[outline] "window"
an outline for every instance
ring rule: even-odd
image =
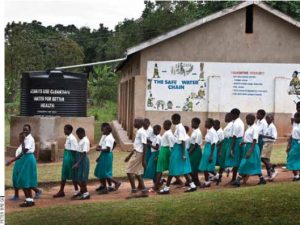
[[[253,5],[249,5],[251,6],[246,7],[246,28],[245,32],[248,33],[253,33]]]

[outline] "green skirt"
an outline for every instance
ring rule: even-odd
[[[99,159],[96,165],[96,167],[94,173],[95,176],[100,179],[112,178],[113,159],[113,155],[112,152],[101,152],[100,155]]]
[[[65,149],[64,152],[63,160],[62,165],[62,171],[61,180],[72,180],[74,176],[74,170],[72,168],[75,163],[75,159],[76,151],[73,151]]]
[[[226,157],[228,146],[229,139],[227,138],[226,137],[223,141],[222,147],[220,150],[220,146],[218,143],[217,148],[217,161],[216,165],[219,166],[224,169],[225,168]],[[221,157],[220,155],[221,153]],[[231,145],[231,142],[230,143]]]
[[[213,162],[209,163],[209,159],[211,152],[211,143],[206,143],[204,149],[203,154],[198,170],[201,171],[205,171],[214,172],[215,170],[215,166],[216,164],[217,152],[215,147],[213,154],[212,161]]]
[[[297,142],[300,141],[300,140],[292,139],[291,148],[289,152],[288,151],[287,160],[287,169],[290,170],[300,170],[300,143]]]
[[[145,159],[147,163],[149,159],[150,159],[151,153],[151,147],[148,146],[146,150],[146,152]]]
[[[188,153],[186,149],[184,150],[184,154],[186,158],[184,161],[182,158],[182,145],[176,143],[173,148],[171,152],[170,158],[169,173],[170,176],[178,176],[187,174],[191,173],[191,166],[189,157]]]
[[[198,172],[199,165],[202,157],[202,150],[200,146],[198,144],[196,149],[194,149],[194,151],[189,155],[191,166],[192,172]],[[191,144],[190,148],[194,146],[194,144]]]
[[[79,168],[74,169],[74,176],[73,180],[77,182],[86,182],[88,181],[89,171],[89,159],[87,153],[84,158],[81,162],[79,166]],[[81,155],[84,153],[76,152],[76,156],[75,163],[78,162],[81,157]]]
[[[232,159],[230,152],[231,148],[232,138],[229,139],[228,148],[227,146],[225,161],[225,167],[239,167],[243,154],[243,147],[240,146],[240,144],[243,140],[243,138],[241,136],[240,138],[236,138],[236,140],[234,148],[234,156]]]
[[[261,135],[259,135],[258,140],[258,144],[260,152],[260,154],[261,154],[263,147],[264,143],[263,138]]]
[[[14,163],[14,167],[13,170],[12,179],[13,187],[15,188],[17,184],[17,182],[18,174],[20,173],[21,165],[21,159],[18,160],[17,159]]]
[[[157,158],[159,154],[159,151],[155,151],[157,152],[151,152],[151,155],[148,161],[146,169],[145,168],[144,178],[150,179],[154,180],[156,175],[157,165],[157,160],[155,160],[156,156]]]
[[[261,163],[260,152],[258,144],[256,144],[253,151],[248,159],[246,158],[246,154],[251,147],[252,143],[247,143],[245,147],[244,148],[244,152],[243,157],[240,164],[238,171],[239,174],[244,175],[258,175],[262,173],[261,170]]]
[[[161,146],[159,152],[158,156],[157,165],[156,171],[161,173],[169,170],[170,154],[170,148],[167,146]]]
[[[33,153],[27,153],[29,154],[25,154],[17,161],[19,161],[16,168],[15,169],[15,177],[13,178],[14,182],[14,187],[19,189],[26,188],[36,188],[37,186],[37,168],[36,161],[35,157]]]

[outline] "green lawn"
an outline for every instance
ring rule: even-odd
[[[160,196],[148,199],[137,199],[133,200],[101,203],[85,203],[78,205],[54,206],[46,208],[35,208],[27,211],[14,213],[6,215],[6,224],[20,225],[23,224],[40,225],[43,220],[43,225],[54,224],[74,225],[81,224],[89,225],[100,224],[149,224],[161,224],[165,225],[186,224],[234,224],[238,225],[255,224],[300,224],[300,211],[299,207],[300,197],[300,183],[278,183],[273,185],[226,189],[215,191],[198,191],[193,193],[167,196]]]

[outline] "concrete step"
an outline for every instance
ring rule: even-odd
[[[128,138],[127,131],[123,129],[120,123],[116,120],[113,120],[111,124],[112,128],[113,132],[112,130],[113,135],[116,140],[117,143],[119,144],[122,151],[131,151],[133,147],[133,141]]]

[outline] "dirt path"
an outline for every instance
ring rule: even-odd
[[[81,204],[84,202],[99,202],[120,201],[125,200],[130,194],[130,185],[128,181],[124,181],[119,190],[106,195],[98,195],[95,190],[99,186],[99,182],[93,182],[88,184],[88,189],[91,195],[91,199],[83,201],[77,200],[71,200],[71,197],[74,191],[72,185],[66,185],[65,190],[66,196],[63,198],[55,199],[52,197],[59,189],[59,185],[44,188],[41,198],[35,201],[36,205],[35,207],[46,207],[56,205],[77,204]],[[20,201],[10,201],[9,199],[14,193],[13,189],[5,190],[6,202],[6,213],[10,213],[18,211],[30,210],[33,208],[20,208],[19,205],[24,199],[23,193],[24,192],[20,191]],[[272,185],[279,182],[291,182],[293,177],[292,172],[286,172],[279,169],[278,170],[279,173],[274,182],[270,182],[266,185]],[[196,191],[216,191],[220,189],[229,188],[235,188],[226,184],[230,181],[230,177],[225,176],[221,184],[217,187],[214,182],[210,188],[203,189],[199,189]],[[186,187],[171,186],[171,195],[182,194]],[[254,186],[258,181],[258,177],[251,177],[245,186]],[[152,187],[152,182],[146,179],[146,187]],[[155,193],[150,193],[149,197],[155,197],[158,195]],[[205,180],[204,179],[202,173],[200,177],[201,181]]]

